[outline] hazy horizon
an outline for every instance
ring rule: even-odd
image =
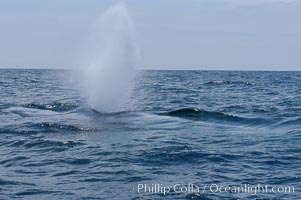
[[[247,71],[254,72],[300,72],[301,70],[299,69],[295,70],[275,69],[276,70],[270,69],[199,69],[185,68],[181,69],[161,68],[147,68],[137,67],[136,69],[139,71],[242,71],[249,72]],[[71,67],[67,68],[61,68],[57,67],[53,68],[41,67],[1,67],[0,65],[0,70],[43,70],[76,70],[81,71],[78,69],[74,69]]]
[[[301,71],[301,58],[298,54],[301,50],[301,28],[299,24],[301,1],[297,0],[248,0],[244,1],[226,0],[190,0],[186,1],[178,0],[169,0],[163,1],[155,0],[151,2],[135,0],[126,0],[126,4],[136,29],[136,41],[139,45],[141,57],[137,65],[138,69],[171,70],[239,70],[256,71],[260,70],[267,71]],[[0,4],[0,68],[49,68],[72,69],[83,65],[82,56],[85,50],[83,44],[97,18],[109,7],[119,1],[111,0],[98,1],[94,0],[89,1],[71,0],[62,1],[56,0],[47,0],[42,2],[35,0],[29,0],[25,2],[20,2],[16,0],[2,0]]]

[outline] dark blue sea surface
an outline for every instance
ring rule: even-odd
[[[71,78],[72,71],[62,70],[0,70],[0,199],[131,199],[301,199],[301,72],[193,71],[142,71],[137,75],[135,87],[130,101],[131,109],[116,113],[98,113],[89,107],[76,79]],[[210,191],[210,186],[241,186],[245,184],[276,186],[282,189],[287,186],[294,187],[294,192],[261,192],[255,193],[218,192]],[[200,187],[207,187],[205,191],[179,192],[172,189],[165,195],[159,192],[138,190],[139,184],[168,186],[193,184]]]

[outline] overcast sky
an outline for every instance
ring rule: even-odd
[[[209,70],[213,69],[272,70],[301,70],[301,0],[143,0],[129,0],[125,1],[136,28],[137,42],[140,46],[141,58],[138,64],[140,68],[155,69],[204,69]],[[51,68],[68,68],[80,65],[81,49],[82,43],[89,33],[93,24],[100,14],[111,5],[119,1],[107,0],[30,0],[23,1],[17,0],[0,0],[0,67]]]

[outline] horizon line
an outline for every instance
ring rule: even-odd
[[[254,72],[301,72],[301,68],[300,70],[289,70],[291,69],[286,70],[282,70],[266,69],[258,70],[260,69],[188,69],[167,69],[149,68],[138,68],[135,70],[142,71],[244,71],[249,72],[247,71]],[[65,68],[46,68],[48,67],[43,68],[39,68],[21,67],[0,67],[0,70],[77,70],[79,69]]]

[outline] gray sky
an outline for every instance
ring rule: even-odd
[[[143,0],[127,0],[127,6],[136,28],[136,36],[141,52],[140,68],[155,69],[232,69],[255,70],[301,70],[301,27],[300,23],[301,15],[301,0]],[[25,1],[13,0],[0,0],[0,67],[53,68],[68,68],[80,65],[81,49],[83,42],[89,33],[93,24],[100,14],[111,5],[119,1],[107,0],[29,0]]]

